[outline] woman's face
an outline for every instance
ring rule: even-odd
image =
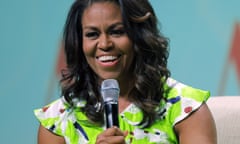
[[[132,72],[130,71],[130,67],[133,61],[134,54],[132,41],[129,38],[126,32],[123,24],[121,12],[119,6],[112,2],[98,2],[93,4],[86,9],[83,14],[82,20],[83,38],[83,51],[85,55],[87,61],[90,66],[97,75],[102,79],[111,79],[109,78],[117,79],[120,81],[126,80],[131,78]]]

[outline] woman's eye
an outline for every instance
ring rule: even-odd
[[[85,36],[89,38],[97,38],[99,34],[96,32],[88,32],[84,34],[86,35]]]

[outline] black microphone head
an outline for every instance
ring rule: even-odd
[[[119,86],[117,80],[113,79],[107,79],[103,81],[101,87],[101,92],[104,102],[118,102],[119,93],[120,89],[119,91]]]

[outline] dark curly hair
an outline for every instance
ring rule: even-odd
[[[76,0],[73,4],[70,10],[66,21],[63,38],[64,38],[64,45],[67,65],[67,69],[62,71],[63,78],[61,79],[62,89],[62,94],[67,102],[72,106],[76,106],[76,101],[85,100],[86,104],[79,109],[87,115],[88,119],[96,124],[103,124],[103,118],[102,105],[99,111],[97,105],[102,102],[103,104],[99,89],[98,77],[89,66],[84,55],[82,45],[82,16],[85,9],[96,2],[113,2],[119,6],[122,13],[123,23],[128,36],[133,43],[133,47],[135,55],[132,67],[135,78],[135,84],[129,95],[128,99],[143,111],[144,117],[141,124],[142,124],[146,127],[150,126],[156,118],[157,114],[156,108],[159,106],[159,102],[164,98],[164,84],[166,80],[170,75],[170,72],[167,67],[168,51],[168,39],[163,36],[159,31],[157,18],[151,5],[148,0]]]

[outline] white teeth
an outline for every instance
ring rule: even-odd
[[[102,56],[98,58],[100,61],[112,61],[117,59],[117,56]]]

